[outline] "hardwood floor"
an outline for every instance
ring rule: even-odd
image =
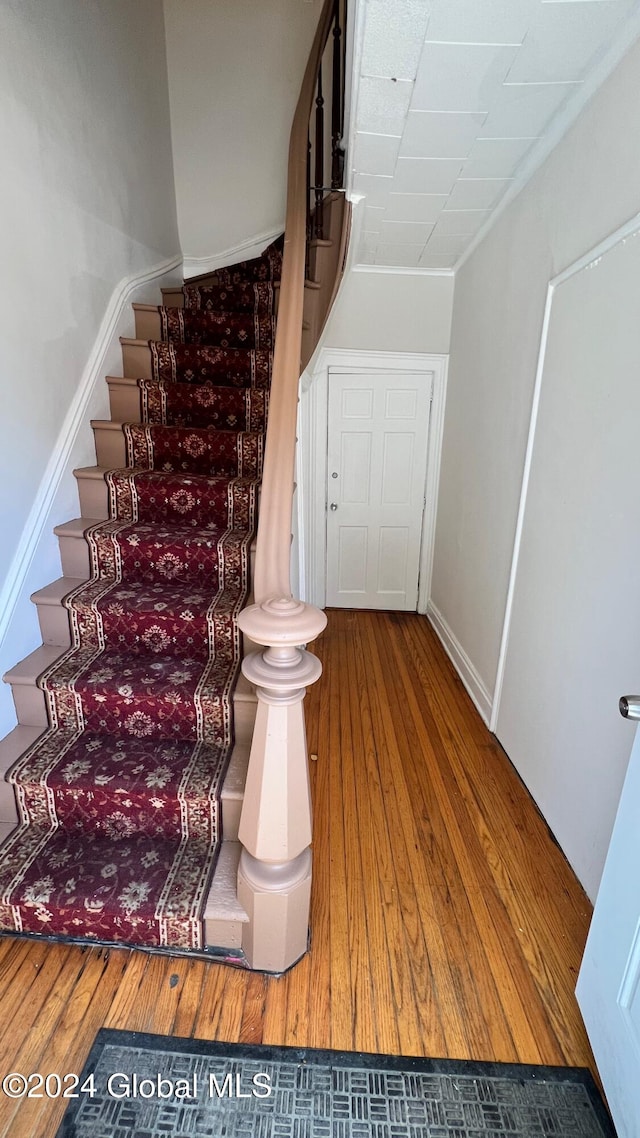
[[[277,979],[210,964],[125,951],[45,945],[8,938],[0,941],[0,1072],[79,1073],[99,1026],[213,1039],[490,1060],[592,1066],[592,1058],[573,993],[590,917],[590,905],[503,751],[483,725],[425,618],[412,615],[331,611],[328,628],[314,649],[324,662],[324,677],[309,693],[306,704],[315,821],[311,951],[290,973]],[[0,1094],[0,1133],[16,1138],[54,1134],[65,1103],[40,1099],[14,1103]]]

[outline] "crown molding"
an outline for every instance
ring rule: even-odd
[[[455,274],[455,268],[448,268],[433,269],[418,267],[411,267],[357,264],[351,267],[351,272],[358,273],[369,273],[399,275],[433,276],[442,277],[453,277]]]

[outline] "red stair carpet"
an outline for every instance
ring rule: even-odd
[[[273,280],[280,276],[281,253],[275,245],[258,258],[217,272],[217,285],[184,286],[184,309],[161,309],[162,342],[151,344],[154,379],[139,380],[143,423],[124,425],[128,467],[107,472],[110,519],[87,530],[93,576],[64,598],[72,629],[72,647],[37,680],[46,697],[50,726],[8,772],[19,805],[20,825],[0,850],[0,930],[186,950],[204,948],[202,914],[221,841],[219,795],[233,743],[232,694],[240,663],[240,636],[236,619],[248,596],[250,552],[262,464],[274,330]]]

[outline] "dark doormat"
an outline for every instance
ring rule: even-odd
[[[237,1045],[109,1030],[99,1032],[56,1138],[265,1138],[535,1138],[616,1138],[612,1124],[589,1071],[583,1069],[440,1060],[282,1047]]]

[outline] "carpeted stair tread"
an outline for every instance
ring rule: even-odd
[[[153,470],[124,468],[106,472],[104,476],[109,490],[111,516],[126,520],[165,524],[175,522],[205,528],[216,529],[223,525],[229,528],[252,528],[254,523],[257,479],[175,473],[169,474]]]
[[[7,778],[19,791],[23,811],[34,825],[47,826],[63,825],[74,830],[95,832],[122,838],[138,833],[171,841],[194,837],[213,842],[218,835],[220,811],[219,798],[227,765],[227,749],[179,739],[164,741],[130,738],[120,739],[89,732],[70,732],[67,736],[49,729],[14,765]]]
[[[259,477],[262,469],[263,432],[223,430],[204,427],[186,427],[171,425],[131,424],[122,424],[126,442],[128,463],[133,467],[157,470],[164,473],[181,472],[210,475]]]
[[[217,345],[201,345],[148,341],[151,357],[152,378],[156,380],[177,381],[188,383],[202,383],[207,382],[223,386],[269,388],[272,360],[272,349],[228,348]]]
[[[212,311],[208,309],[184,309],[160,306],[161,341],[197,345],[218,345],[223,348],[268,349],[273,347],[275,332],[275,321],[271,313],[263,313]]]
[[[193,581],[183,584],[175,581],[171,584],[136,581],[134,588],[131,581],[105,577],[84,583],[65,598],[64,604],[71,615],[75,636],[83,647],[101,644],[108,650],[115,648],[135,653],[185,652],[193,658],[205,658],[214,651],[218,637],[224,635],[225,628],[244,596],[241,578],[237,580],[235,588],[213,592],[208,582],[198,587]]]
[[[142,397],[142,422],[149,424],[201,427],[210,426],[221,430],[264,431],[268,406],[268,392],[259,389],[216,386],[209,382],[200,384],[175,381],[139,379],[138,384]]]
[[[234,530],[213,526],[209,530],[172,524],[164,527],[158,525],[110,520],[91,527],[87,533],[94,559],[94,565],[98,576],[114,575],[116,564],[129,583],[136,580],[176,585],[183,580],[194,586],[207,585],[211,591],[217,589],[220,583],[219,572],[221,564],[226,564],[228,578],[232,565],[236,572],[242,570],[251,539],[246,530]]]
[[[183,290],[184,309],[235,312],[263,313],[270,314],[273,310],[274,302],[272,282],[237,282],[228,286],[218,285],[184,285]]]
[[[60,826],[54,830],[25,825],[12,833],[4,847],[0,870],[0,924],[25,932],[134,944],[194,948],[202,947],[202,922],[200,916],[217,855],[216,847],[204,840],[165,841],[140,833],[124,836],[81,833]],[[11,875],[12,850],[23,861],[21,878],[15,885]]]
[[[219,746],[231,741],[230,705],[233,683],[237,669],[237,635],[229,630],[226,642],[218,638],[215,657],[205,660],[170,654],[146,654],[112,650],[102,651],[93,647],[72,647],[39,678],[38,685],[46,694],[51,722],[63,731],[86,730],[119,738],[198,739]]]
[[[270,245],[260,256],[236,263],[226,267],[215,270],[218,284],[226,286],[247,281],[264,281],[280,279],[282,270],[282,258],[283,242],[280,237]]]

